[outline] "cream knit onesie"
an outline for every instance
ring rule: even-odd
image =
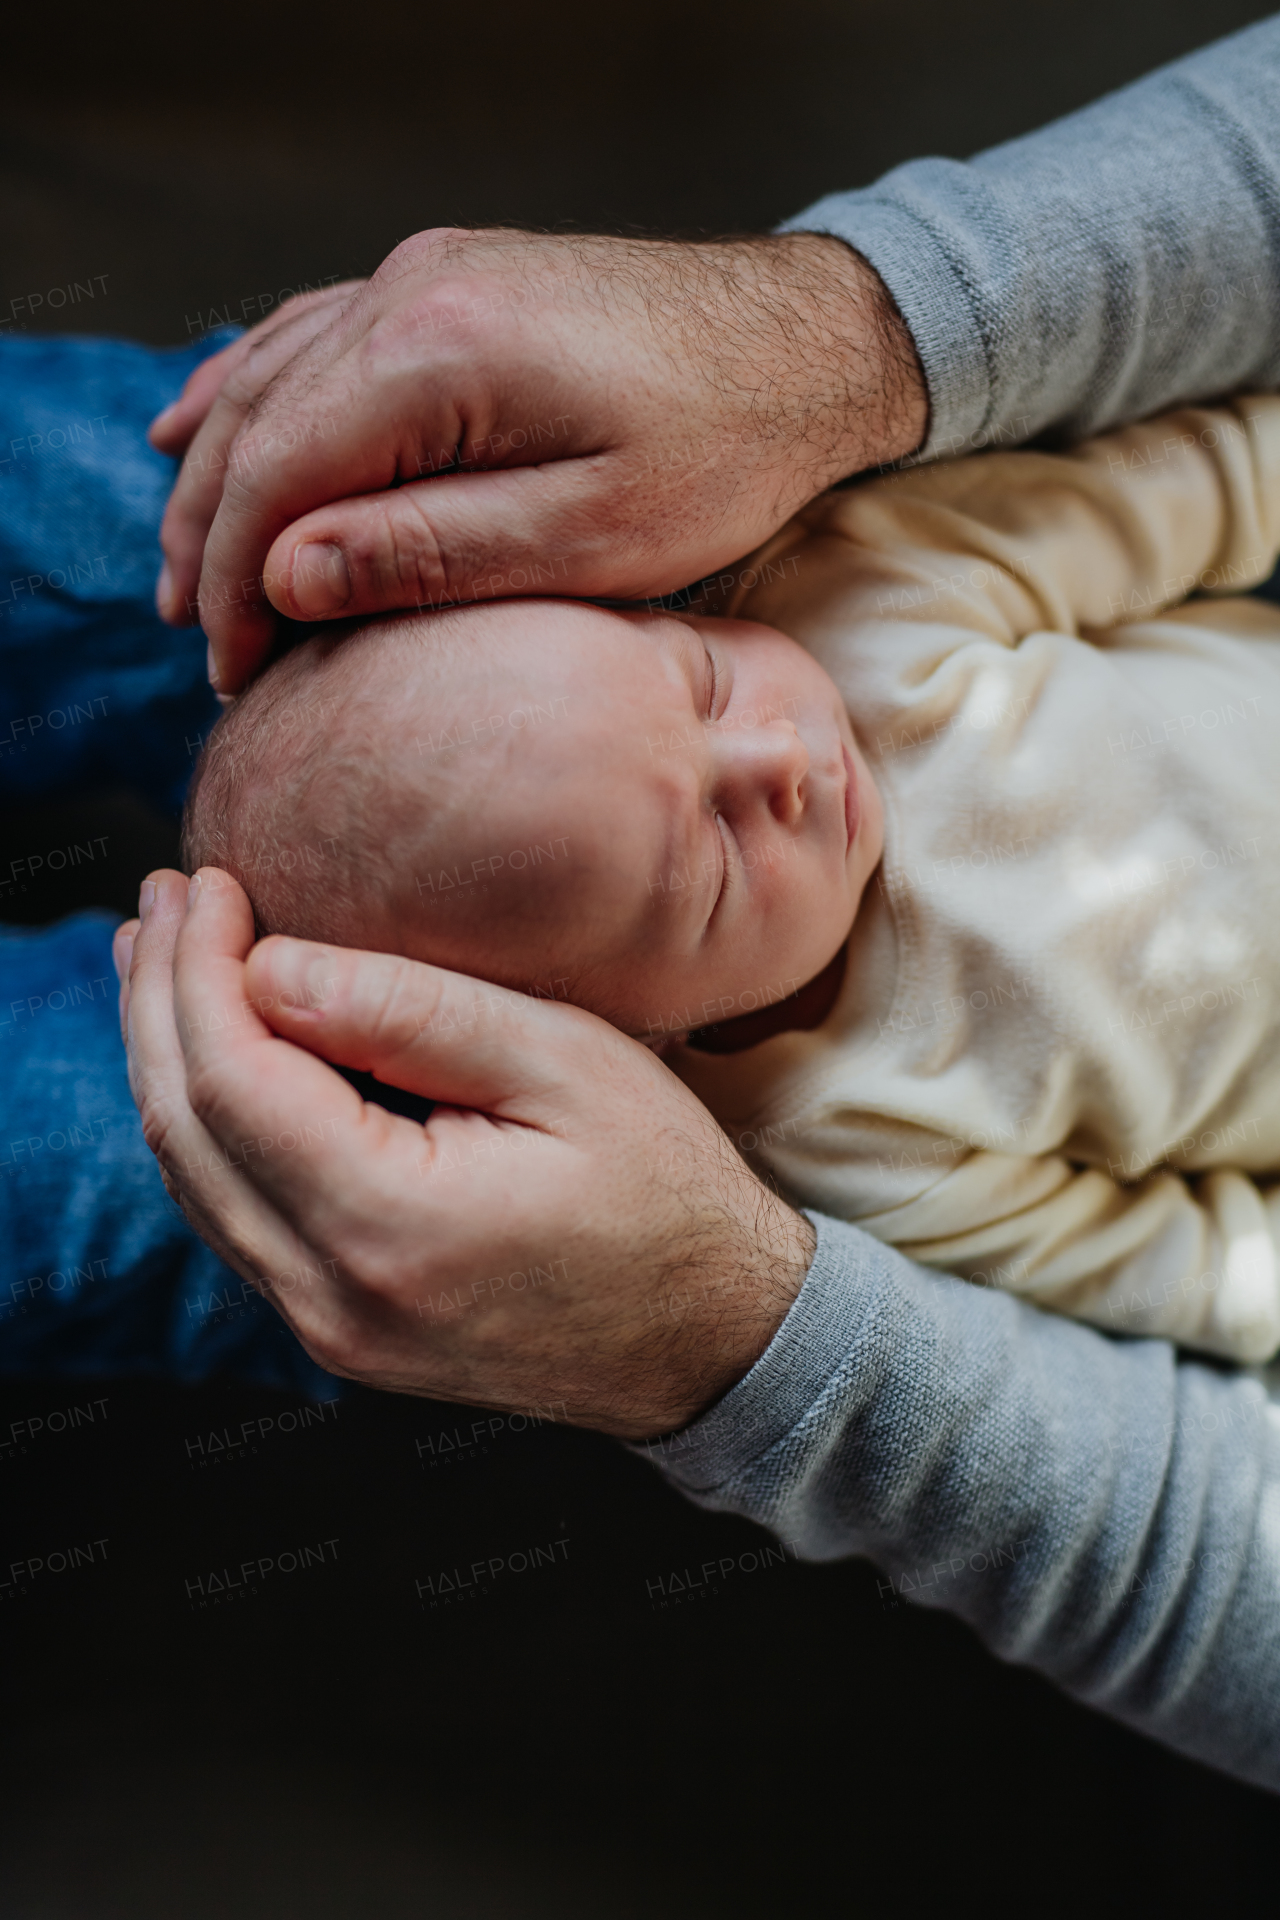
[[[1280,542],[1280,399],[1253,396],[1223,408],[1184,410],[1057,454],[1011,450],[882,477],[815,501],[753,558],[725,612],[775,625],[805,645],[837,682],[886,806],[885,859],[857,914],[841,997],[819,1030],[781,1034],[737,1056],[677,1049],[668,1060],[744,1148],[797,1201],[854,1222],[917,1259],[1115,1330],[1155,1332],[1240,1361],[1266,1358],[1280,1339],[1280,609],[1238,594],[1270,573]]]

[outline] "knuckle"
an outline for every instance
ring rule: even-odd
[[[407,269],[419,270],[424,266],[446,259],[452,253],[472,240],[474,236],[469,229],[451,226],[441,226],[422,230],[400,242],[381,264],[373,279],[395,279]]]
[[[287,1304],[287,1317],[289,1326],[310,1357],[330,1372],[345,1372],[354,1368],[359,1358],[358,1330],[343,1299],[327,1289],[323,1297],[316,1299],[300,1292],[289,1297]],[[269,1292],[268,1297],[283,1305],[275,1292]]]
[[[491,338],[508,304],[504,281],[490,270],[481,269],[442,270],[406,302],[399,323],[406,335],[411,329],[414,339],[429,345],[432,363],[437,366],[455,364],[460,371],[467,368],[477,345]]]
[[[399,1052],[409,1034],[416,1036],[418,1016],[416,1010],[419,994],[411,989],[412,963],[392,957],[378,973],[378,981],[360,1012],[360,1028],[367,1035],[373,1052],[379,1054]]]
[[[165,1169],[173,1158],[169,1150],[169,1139],[173,1118],[171,1102],[151,1090],[143,1090],[139,1095],[137,1102],[143,1138],[148,1148]]]
[[[293,1330],[308,1356],[328,1373],[358,1381],[376,1374],[382,1355],[358,1323],[345,1314],[325,1319],[314,1325],[294,1324]]]
[[[202,1061],[189,1068],[187,1080],[187,1100],[196,1117],[212,1132],[217,1132],[217,1122],[225,1106],[227,1094],[226,1076],[218,1065],[209,1061]]]
[[[162,1088],[144,1087],[137,1092],[136,1100],[143,1139],[160,1167],[162,1179],[173,1197],[180,1198],[178,1190],[186,1170],[182,1136],[185,1116],[183,1104]]]
[[[400,592],[412,594],[418,604],[437,599],[450,588],[449,569],[436,532],[427,515],[425,500],[401,495],[407,517],[393,508],[387,519],[388,550],[386,566],[391,582]]]
[[[335,1223],[325,1236],[325,1245],[336,1261],[349,1307],[347,1318],[351,1328],[361,1327],[365,1310],[375,1308],[375,1319],[381,1324],[385,1308],[403,1306],[413,1287],[412,1261],[408,1260],[399,1236],[388,1235],[383,1219],[369,1210],[364,1210]]]
[[[411,1275],[400,1247],[370,1233],[365,1239],[349,1270],[359,1296],[379,1305],[399,1305],[411,1284]]]
[[[358,1378],[358,1374],[348,1357],[348,1343],[337,1330],[328,1325],[311,1329],[295,1321],[292,1330],[307,1356],[317,1365],[327,1372],[342,1377]]]
[[[256,339],[251,346],[247,346],[238,361],[230,367],[216,398],[243,415],[254,401],[262,385],[258,370],[263,363],[265,342]]]
[[[259,491],[259,472],[257,463],[251,458],[251,451],[243,445],[238,434],[229,451],[225,472],[221,480],[221,496],[223,501],[235,510],[256,501]]]

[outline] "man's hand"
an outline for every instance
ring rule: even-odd
[[[878,275],[840,240],[809,234],[699,244],[435,230],[403,242],[364,287],[332,309],[313,308],[265,340],[234,382],[229,380],[187,456],[163,529],[171,617],[180,618],[203,551],[198,603],[224,693],[238,692],[263,662],[279,612],[304,621],[518,594],[636,597],[674,590],[741,557],[832,480],[909,452],[924,439],[928,403],[914,346]]]
[[[559,1401],[572,1421],[636,1439],[681,1427],[743,1375],[767,1345],[800,1287],[815,1245],[811,1227],[753,1176],[700,1104],[651,1053],[590,1014],[398,958],[273,937],[254,948],[250,904],[234,880],[207,868],[191,884],[174,871],[155,874],[143,889],[144,918],[116,936],[131,1084],[169,1191],[220,1255],[270,1298],[320,1365],[372,1385],[508,1410]],[[440,1102],[424,1126],[364,1102],[325,1058]]]

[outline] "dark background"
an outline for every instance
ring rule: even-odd
[[[107,1537],[108,1559],[10,1604],[4,1646],[1,1920],[295,1916],[699,1916],[1076,1907],[1228,1906],[1269,1882],[1280,1824],[1275,1802],[1180,1761],[1067,1703],[1036,1678],[997,1665],[950,1619],[886,1603],[866,1565],[760,1567],[661,1607],[652,1584],[709,1558],[759,1551],[763,1534],[693,1510],[612,1443],[544,1423],[447,1456],[443,1443],[472,1414],[358,1391],[306,1431],[279,1431],[298,1403],[255,1389],[109,1382],[5,1384],[0,1424],[95,1404],[95,1419],[0,1450],[2,1558]],[[5,21],[1,315],[33,294],[106,275],[74,325],[172,345],[300,284],[372,269],[398,239],[429,224],[491,222],[680,233],[757,227],[921,152],[961,155],[1026,130],[1261,14],[1258,7],[1082,0],[1068,6],[869,0],[658,4],[623,13],[597,5],[237,4],[196,10],[129,0],[114,7],[27,5]],[[173,828],[124,795],[94,794],[9,816],[2,839],[110,833],[111,865],[77,869],[19,904],[35,922],[93,903],[129,911],[146,868],[173,859]],[[186,1586],[222,1565],[333,1539],[323,1564],[218,1605],[190,1605]],[[500,1577],[472,1600],[422,1609],[416,1579],[563,1539],[556,1565]],[[209,1435],[271,1415],[278,1428],[213,1463]],[[46,301],[30,325],[65,327]]]

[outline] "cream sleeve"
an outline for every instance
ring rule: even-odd
[[[1090,441],[1071,451],[991,453],[880,478],[815,502],[754,558],[726,611],[775,623],[810,647],[839,683],[857,688],[850,710],[865,742],[892,745],[894,722],[907,712],[935,721],[946,717],[964,688],[947,664],[976,640],[1012,649],[1032,634],[1090,635],[1162,612],[1200,590],[1238,592],[1270,574],[1280,542],[1280,398],[1250,395],[1219,407],[1185,409]],[[1280,1345],[1280,1206],[1245,1173],[1227,1167],[1188,1177],[1163,1166],[1135,1183],[1124,1169],[1083,1169],[1058,1156],[968,1152],[919,1193],[850,1214],[841,1140],[833,1135],[816,1155],[770,1155],[779,1173],[810,1203],[849,1219],[920,1262],[998,1286],[1113,1331],[1155,1332],[1233,1360],[1261,1360]],[[840,670],[853,658],[858,668],[852,682]]]
[[[1223,1167],[1190,1178],[1164,1167],[1131,1186],[1098,1169],[1078,1169],[1059,1155],[1023,1156],[975,1151],[916,1198],[872,1216],[860,1215],[856,1224],[918,1261],[977,1282],[1001,1287],[1041,1305],[1114,1331],[1164,1335],[1181,1344],[1240,1362],[1264,1361],[1280,1346],[1280,1260],[1277,1255],[1280,1191],[1268,1195],[1246,1173]],[[955,1232],[957,1221],[980,1223]]]
[[[1280,546],[1280,397],[1247,395],[1220,407],[1183,409],[1059,452],[997,451],[878,478],[822,497],[798,516],[740,570],[724,611],[776,625],[812,648],[833,671],[841,649],[856,647],[862,660],[889,649],[912,685],[977,634],[1011,648],[1034,631],[1085,634],[1156,614],[1198,591],[1241,591],[1268,577]]]

